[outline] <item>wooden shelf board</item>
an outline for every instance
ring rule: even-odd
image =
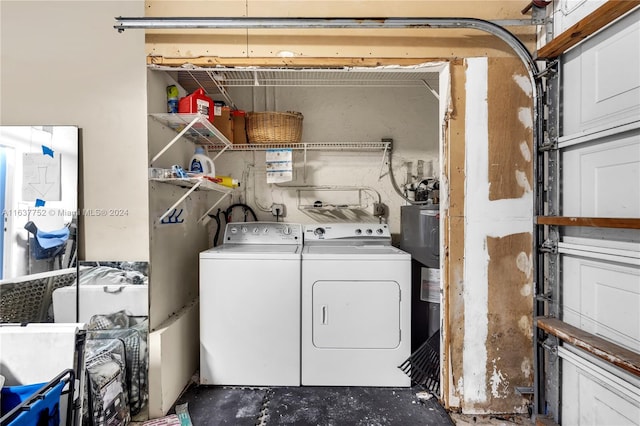
[[[640,376],[640,354],[623,347],[573,326],[555,318],[545,317],[541,317],[536,320],[537,327],[557,337],[563,341],[569,343],[590,353],[636,376]]]
[[[624,229],[640,229],[640,218],[617,218],[583,217],[542,216],[536,216],[536,223],[539,225],[547,225],[583,227],[619,228]]]

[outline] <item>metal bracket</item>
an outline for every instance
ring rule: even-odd
[[[538,301],[547,302],[553,302],[552,293],[550,292],[546,292],[548,293],[541,294],[536,296],[536,300]]]
[[[532,8],[532,12],[531,21],[534,25],[541,25],[545,23],[547,18],[547,15],[546,8],[542,7],[539,7],[534,5]]]
[[[558,149],[558,145],[557,141],[546,140],[543,144],[538,147],[538,151],[541,152],[554,151]]]
[[[532,395],[534,392],[533,387],[529,387],[517,386],[516,388],[515,386],[516,393],[517,392],[521,395],[525,396]]]
[[[558,253],[558,246],[556,241],[549,239],[548,239],[543,242],[539,248],[539,251],[543,253],[547,253],[556,254]]]
[[[557,350],[558,352],[557,346],[558,345],[554,343],[550,343],[546,342],[550,339],[548,339],[541,343],[540,342],[540,346],[549,352],[554,355],[557,355]]]
[[[393,139],[391,138],[383,138],[382,137],[381,142],[385,144],[384,150],[382,155],[378,180],[380,180],[383,176],[383,171],[387,155],[391,155],[392,150],[393,146]]]

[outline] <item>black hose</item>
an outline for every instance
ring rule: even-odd
[[[221,224],[219,214],[220,216],[221,211],[219,208],[217,212],[215,215],[211,214],[207,215],[212,218],[216,221],[216,229],[215,234],[213,240],[213,247],[217,246],[218,239],[219,237]]]
[[[245,204],[241,203],[236,203],[231,205],[225,210],[223,214],[225,225],[230,222],[231,214],[233,208],[238,207],[242,207],[244,214],[244,221],[246,222],[248,217],[246,212],[251,213],[254,221],[258,221],[257,216],[254,211],[251,207]],[[222,212],[219,208],[215,215],[209,214],[208,216],[212,218],[216,221],[216,229],[215,234],[213,240],[213,247],[217,246],[222,224],[221,223],[220,215]]]
[[[245,215],[245,217],[244,218],[246,222],[247,216],[246,217],[247,210],[253,217],[253,221],[258,221],[257,216],[251,207],[246,204],[240,203],[237,203],[230,205],[226,210],[224,214],[225,222],[228,223],[230,222],[230,218],[232,210],[235,207],[242,207]]]

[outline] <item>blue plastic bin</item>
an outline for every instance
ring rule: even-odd
[[[60,402],[64,387],[69,383],[73,383],[74,375],[72,370],[67,370],[50,382],[16,386],[4,386],[1,391],[0,426],[59,426],[61,421],[60,412]],[[67,423],[71,420],[69,410],[67,417]],[[70,375],[68,379],[63,379],[63,375]],[[69,392],[73,392],[72,384]]]

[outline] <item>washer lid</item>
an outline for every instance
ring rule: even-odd
[[[222,244],[224,245],[209,249],[200,253],[200,259],[255,259],[259,260],[264,259],[300,259],[302,246],[289,244],[280,245],[272,244],[263,245],[259,244]]]
[[[305,246],[303,252],[303,258],[307,259],[330,260],[328,259],[347,260],[353,259],[360,260],[403,260],[410,259],[410,254],[403,251],[390,245],[381,245],[368,244],[364,245],[356,245],[352,246],[342,245],[315,245]]]

